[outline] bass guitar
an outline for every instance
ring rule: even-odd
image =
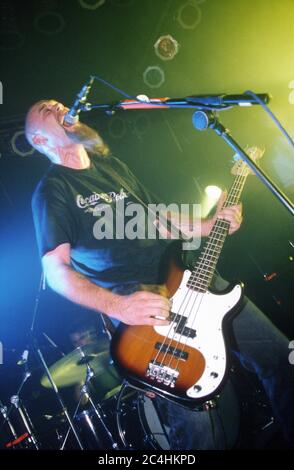
[[[211,291],[210,286],[229,228],[229,222],[221,218],[217,218],[198,260],[193,269],[181,272],[181,276],[171,273],[167,279],[166,286],[171,295],[170,325],[166,326],[132,326],[121,324],[115,333],[111,343],[111,354],[115,364],[132,385],[143,390],[151,390],[156,393],[189,408],[195,408],[218,392],[224,380],[228,366],[226,343],[227,323],[240,308],[244,288],[240,282],[232,284],[222,293]],[[233,167],[235,178],[224,205],[228,206],[238,204],[247,177],[251,169],[240,159]],[[251,157],[258,160],[264,152],[255,146],[247,150]]]

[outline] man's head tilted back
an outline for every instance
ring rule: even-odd
[[[64,124],[64,116],[70,109],[55,100],[51,99],[49,100],[41,100],[34,104],[29,110],[26,117],[25,128],[25,134],[30,144],[41,153],[45,155],[54,163],[59,163],[61,155],[68,151],[72,151],[74,147],[82,145],[91,152],[106,156],[109,152],[108,148],[95,130],[80,122],[70,126]]]
[[[54,100],[41,100],[34,104],[27,113],[25,125],[25,134],[30,144],[41,153],[47,156],[50,160],[55,161],[59,149],[73,144],[73,141],[69,137],[64,127],[64,116],[68,110],[64,105]]]

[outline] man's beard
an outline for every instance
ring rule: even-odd
[[[104,143],[102,139],[96,131],[83,123],[79,122],[75,127],[74,132],[70,132],[64,127],[65,132],[69,139],[76,143],[82,144],[89,152],[106,156],[109,152],[108,146]]]
[[[72,132],[68,131],[65,126],[64,128],[65,132],[69,139],[76,143],[79,143],[85,146],[86,146],[86,144],[90,145],[92,142],[92,144],[99,139],[97,132],[93,129],[86,125],[80,122],[78,122],[78,123],[75,127],[74,132]]]

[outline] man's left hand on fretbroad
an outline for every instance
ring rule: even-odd
[[[229,234],[233,234],[235,232],[239,229],[243,219],[242,214],[242,204],[234,205],[223,208],[222,207],[225,201],[227,196],[227,192],[223,191],[219,199],[217,206],[216,211],[214,215],[211,219],[211,228],[212,228],[217,218],[224,219],[230,222]]]

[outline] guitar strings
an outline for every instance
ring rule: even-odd
[[[217,219],[217,220],[213,228],[213,233],[206,244],[203,252],[201,261],[198,265],[197,269],[201,274],[203,268],[207,268],[207,263],[204,259],[207,255],[209,251],[216,251],[211,247],[214,241],[218,241],[224,242],[223,236],[227,234],[219,231],[219,229],[229,228],[228,222],[223,219]],[[158,358],[159,354],[162,353],[163,346],[165,346],[167,339],[170,339],[169,344],[161,361],[161,367],[164,363],[172,341],[175,341],[175,335],[178,334],[179,336],[176,347],[173,350],[177,351],[180,341],[182,345],[182,349],[177,359],[176,370],[177,370],[179,362],[184,351],[188,341],[192,336],[186,334],[184,343],[181,342],[185,326],[184,324],[180,333],[174,331],[172,338],[168,338],[172,327],[177,323],[172,321],[169,330],[169,331],[154,360],[154,363]],[[233,184],[228,197],[225,202],[224,207],[236,202],[230,200],[238,197],[232,193],[238,190],[240,197],[240,188],[234,189],[243,178],[242,172],[236,179]],[[178,313],[179,312],[185,313],[189,305],[191,298],[195,292],[195,290],[188,288],[188,289],[181,304]],[[194,307],[197,300],[199,300],[199,295],[201,295],[200,303],[197,308],[198,312],[201,305],[202,300],[204,297],[204,293],[198,291],[194,299],[192,308],[189,314],[186,318],[188,319],[192,313]],[[174,352],[171,355],[168,366],[170,366],[172,361],[176,356]],[[209,285],[214,274],[215,266],[209,278],[208,285]],[[193,283],[197,287],[197,278]],[[222,238],[215,238],[222,233]],[[196,321],[197,313],[196,313],[193,323]],[[190,279],[195,277],[195,275],[191,274]],[[186,300],[187,301],[185,308],[184,305]],[[193,329],[193,325],[191,325],[191,329]],[[203,279],[203,272],[202,274],[202,281]],[[183,308],[184,308],[184,312],[182,312]],[[243,184],[244,187],[245,180]]]
[[[203,257],[201,261],[198,266],[198,272],[202,273],[200,272],[205,268],[204,257],[208,254],[208,250],[214,252],[213,245],[214,247],[213,241],[220,241],[224,243],[226,235],[230,225],[229,222],[224,219],[217,219],[217,220],[213,228],[213,233],[207,242],[203,253]],[[248,174],[248,170],[245,165],[242,171],[243,173],[239,174],[235,180],[233,184],[228,197],[225,202],[224,207],[237,203],[240,196],[245,183],[245,179]],[[192,330],[197,318],[197,314],[200,308],[202,301],[204,297],[204,293],[197,292],[194,299],[192,307],[190,305],[190,313],[186,318],[188,319],[192,314],[196,302],[199,298],[199,295],[202,294],[200,301],[191,326],[190,327]],[[176,369],[178,368],[179,361],[184,351],[188,341],[192,337],[188,335],[185,337],[185,341],[182,343],[182,349],[177,360]],[[194,291],[190,288],[190,298],[187,303],[184,312],[187,310],[188,306]],[[215,266],[213,270],[210,274],[210,278],[208,282],[209,287],[215,271]],[[184,328],[183,326],[176,348],[177,348],[183,335]],[[221,239],[215,237],[221,234],[222,235]],[[232,193],[237,192],[237,195]],[[195,285],[195,287],[197,283],[197,279]],[[221,228],[222,232],[219,231]],[[226,232],[223,230],[226,229]]]
[[[161,365],[163,364],[165,360],[169,350],[171,344],[175,337],[176,334],[175,331],[171,339],[169,336],[173,327],[176,322],[171,322],[171,324],[168,332],[167,335],[164,340],[153,362],[156,362],[163,348],[166,344],[166,340],[170,339],[169,344],[163,357],[160,364]],[[180,313],[183,307],[188,295],[191,297],[195,291],[192,289],[188,289],[185,295],[181,305],[180,304],[179,313]],[[203,258],[206,255],[208,250],[210,250],[211,241],[208,240],[208,241],[205,246],[205,248],[203,252]],[[232,189],[230,192],[231,195],[234,185],[237,181],[237,177],[232,187]],[[201,263],[199,263],[198,268],[198,270],[202,269]],[[180,339],[183,335],[183,328],[182,331],[178,334],[180,334]],[[184,311],[187,309],[187,306],[190,300],[191,299],[188,299],[186,307]],[[174,355],[170,358],[169,365],[170,365]],[[216,223],[220,221],[222,219],[217,219]],[[227,203],[229,200],[230,195],[229,196],[227,199]],[[241,175],[239,175],[239,179],[241,179]],[[190,338],[186,338],[187,340]],[[178,340],[177,345],[179,342]],[[197,293],[200,294],[200,292]],[[226,205],[225,203],[224,206]]]
[[[166,344],[166,340],[170,339],[168,347],[161,361],[160,365],[162,365],[164,362],[168,353],[171,344],[175,337],[175,331],[171,339],[169,336],[171,332],[171,330],[176,322],[172,322],[169,329],[167,336],[165,338],[163,343],[156,356],[154,360],[154,362],[156,362],[160,353],[161,353],[163,348]],[[187,302],[186,306],[184,310],[184,311],[187,309],[190,299],[187,299],[187,296],[191,297],[195,291],[192,289],[188,289],[185,295],[181,305],[180,304],[179,313],[180,313],[184,305],[184,303],[187,300]],[[210,243],[208,241],[203,252],[203,256],[205,256],[207,251],[210,250],[211,240]],[[174,356],[172,353],[168,366],[170,366],[172,360]],[[202,269],[201,263],[199,263],[198,270]],[[180,333],[180,339],[184,335],[182,334],[183,330],[183,329]],[[199,292],[196,297],[197,299],[199,293],[200,296],[200,292]],[[186,343],[189,338],[186,337]],[[180,340],[179,341],[178,339],[177,345],[179,344]],[[227,201],[229,201],[229,197],[228,196]],[[221,219],[218,219],[218,224],[220,220]]]
[[[214,228],[214,232],[207,242],[204,253],[208,254],[208,250],[214,252],[213,243],[215,240],[220,241],[224,243],[226,234],[229,229],[229,223],[224,219],[218,219],[217,223],[216,223]],[[245,179],[242,178],[247,175],[241,174],[235,181],[232,187],[229,195],[224,205],[226,207],[237,202],[245,183]],[[191,326],[192,330],[197,318],[197,314],[200,308],[204,296],[202,292],[202,297],[199,304]],[[186,317],[189,318],[195,306],[195,304],[199,297],[200,292],[195,296],[190,312],[190,314]],[[182,353],[184,350],[186,345],[191,336],[187,335],[182,347]],[[215,271],[215,266],[213,270],[210,274],[210,279],[206,282],[209,286]],[[201,273],[202,268],[203,270],[204,263],[200,263],[198,269]],[[176,366],[178,368],[179,359],[178,359]],[[221,234],[221,238],[215,238]],[[237,195],[232,194],[237,191]],[[197,284],[196,280],[195,287]],[[194,294],[192,293],[190,297]],[[221,228],[221,232],[219,231]],[[188,306],[186,306],[186,310]],[[226,230],[226,232],[223,231]]]
[[[205,292],[196,291],[192,288],[188,287],[188,293],[187,298],[189,296],[184,306],[184,299],[181,305],[179,311],[188,320],[192,313],[192,312],[196,315],[190,328],[193,329],[193,325],[197,318],[197,314],[201,306],[201,304],[205,294]],[[185,327],[184,324],[180,333],[178,333],[179,336],[177,342],[175,338],[176,333],[174,333],[172,340],[173,341],[176,341],[176,343],[175,349],[178,349],[179,343],[181,346],[181,350],[175,366],[177,370],[180,358],[185,350],[188,341],[191,337],[190,335],[186,336],[183,335],[183,333]],[[203,257],[207,255],[209,250],[211,250],[209,245],[211,245],[213,240],[212,236],[209,243],[208,241],[203,252]],[[202,259],[197,268],[200,273],[205,265]],[[193,311],[195,304],[199,300],[200,300],[198,304],[197,309],[195,313]],[[190,313],[186,317],[186,314],[188,308]],[[172,356],[170,359],[169,367],[173,359]],[[192,299],[193,300],[192,307],[190,304]],[[182,343],[182,337],[184,337],[184,341]],[[216,225],[215,228],[219,228]],[[212,273],[211,279],[213,275]]]

